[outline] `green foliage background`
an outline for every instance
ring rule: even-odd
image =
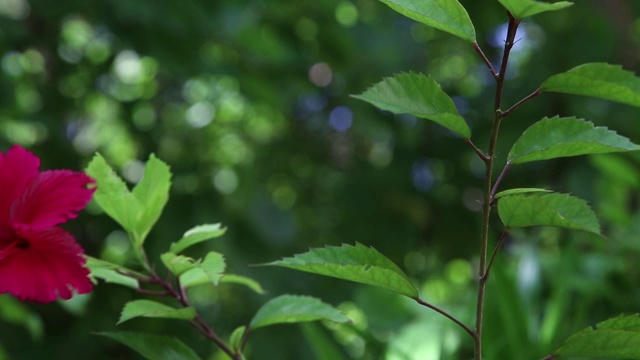
[[[205,254],[205,245],[225,255],[230,271],[258,279],[269,293],[261,296],[234,285],[193,291],[193,301],[221,334],[228,336],[236,327],[247,323],[261,304],[282,293],[314,295],[345,310],[355,321],[353,325],[280,326],[258,331],[251,337],[250,359],[303,359],[343,357],[347,359],[460,359],[472,357],[468,336],[436,314],[396,295],[328,278],[274,268],[248,267],[321,246],[358,242],[373,246],[402,267],[415,281],[423,297],[468,321],[473,318],[473,274],[477,251],[482,168],[473,152],[448,131],[410,116],[392,116],[352,97],[385,77],[405,70],[430,74],[451,95],[473,130],[475,143],[484,148],[493,101],[493,86],[488,72],[468,43],[406,19],[374,0],[263,1],[201,0],[75,1],[12,0],[0,3],[0,147],[21,144],[41,157],[45,168],[82,169],[97,150],[132,183],[139,179],[142,162],[153,152],[171,166],[174,183],[169,204],[145,245],[159,268],[158,256],[188,228],[204,223],[222,222],[228,229],[226,236],[189,251]],[[640,308],[640,212],[640,156],[610,155],[557,160],[520,166],[504,182],[505,187],[548,187],[588,199],[600,216],[608,242],[589,235],[545,228],[514,232],[494,268],[487,301],[486,358],[532,359],[544,356],[572,332],[620,313],[637,313]],[[636,72],[640,69],[640,2],[622,1],[581,1],[566,10],[538,15],[526,21],[512,58],[505,102],[511,104],[536,89],[542,80],[585,62],[614,62]],[[5,296],[0,302],[0,338],[6,359],[138,359],[137,355],[115,342],[90,332],[113,331],[122,305],[138,295],[129,289],[101,283],[92,295],[59,305],[18,304]],[[610,128],[638,143],[640,127],[636,108],[580,97],[545,93],[520,109],[502,126],[500,162],[523,130],[544,116],[576,116]],[[91,255],[130,265],[126,238],[115,223],[91,207],[68,227]],[[479,44],[497,62],[506,16],[498,1],[462,0],[477,30]],[[223,358],[185,322],[138,318],[117,328],[178,336],[207,359]]]

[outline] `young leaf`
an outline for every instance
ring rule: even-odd
[[[242,347],[243,338],[246,332],[246,326],[240,326],[233,331],[230,336],[229,342],[229,346],[236,351],[241,349]]]
[[[395,114],[410,114],[433,121],[456,133],[464,138],[469,138],[471,134],[470,129],[465,121],[459,114],[451,98],[444,92],[436,81],[427,76],[411,73],[402,73],[390,78],[386,78],[371,87],[362,94],[354,97],[368,102],[381,109],[389,111]]]
[[[192,269],[200,265],[197,261],[189,257],[181,255],[177,255],[171,252],[161,254],[161,259],[164,264],[171,273],[177,276],[181,275],[187,271]]]
[[[576,357],[630,359],[640,359],[640,317],[637,315],[625,316],[609,319],[596,325],[596,329],[589,327],[569,337],[554,353],[556,355]]]
[[[589,63],[574,68],[566,72],[552,76],[541,84],[541,90],[546,91],[588,96],[622,103],[634,106],[640,107],[640,78],[636,77],[632,72],[624,70],[620,65],[614,65],[603,63]]]
[[[133,188],[132,193],[135,197],[140,205],[140,212],[138,215],[134,231],[137,235],[138,246],[141,246],[149,232],[160,216],[168,200],[171,181],[171,173],[168,165],[160,160],[152,154],[149,158],[145,166],[143,176],[139,183]]]
[[[131,274],[140,277],[145,277],[145,275],[134,271],[122,266],[88,256],[85,257],[87,261],[85,265],[90,271],[90,277],[95,278],[103,279],[105,282],[118,284],[136,289],[139,288],[139,283],[136,279],[124,274]]]
[[[517,19],[522,19],[543,12],[561,10],[574,4],[567,1],[562,1],[551,3],[549,3],[531,0],[498,0],[509,12],[512,15]]]
[[[505,196],[512,195],[520,194],[535,193],[539,192],[546,193],[550,193],[551,191],[549,190],[537,188],[517,188],[515,189],[511,189],[500,192],[496,194],[495,193],[494,199],[498,199]]]
[[[105,336],[117,341],[133,349],[147,359],[152,360],[201,360],[199,356],[191,349],[178,339],[171,337],[144,333],[128,332],[98,332],[97,335]]]
[[[220,283],[231,283],[243,285],[247,287],[255,292],[259,294],[265,294],[265,291],[260,284],[256,281],[250,278],[243,276],[231,274],[224,274],[220,279]]]
[[[170,251],[171,252],[176,254],[191,246],[204,241],[221,236],[226,232],[226,228],[222,228],[220,223],[215,224],[206,224],[197,226],[187,231],[179,241],[171,244]]]
[[[293,269],[337,278],[380,287],[414,299],[419,295],[417,290],[398,266],[371,247],[370,248],[356,242],[356,246],[346,245],[339,247],[328,247],[317,249],[313,249],[306,253],[265,264],[264,265],[285,267]]]
[[[600,227],[597,217],[586,201],[566,194],[533,192],[534,193],[503,196],[498,202],[498,213],[505,226],[511,228],[533,226],[553,226],[587,231],[601,236]]]
[[[204,260],[194,263],[194,267],[180,275],[181,286],[186,288],[198,285],[209,283],[217,286],[224,272],[226,265],[222,254],[214,252],[210,252],[205,256]]]
[[[191,320],[195,317],[195,309],[192,307],[188,307],[177,309],[168,306],[154,301],[146,300],[135,300],[127,303],[124,307],[121,313],[120,318],[117,324],[120,324],[133,318],[140,317],[163,318]]]
[[[338,323],[350,322],[350,319],[340,311],[329,305],[324,303],[317,299],[312,297],[288,295],[283,295],[269,301],[261,307],[255,315],[250,324],[250,328],[255,329],[266,326],[275,324],[304,322],[320,320],[327,320]]]
[[[424,0],[420,1],[406,0],[379,0],[394,10],[403,15],[411,19],[454,35],[470,42],[475,42],[476,38],[475,30],[468,14],[462,5],[456,0]]]
[[[574,118],[564,118],[555,117],[551,118],[545,118],[530,126],[514,144],[508,156],[508,161],[513,164],[519,164],[534,161],[589,154],[594,154],[640,150],[640,146],[633,144],[626,138],[604,127],[596,127],[590,122]]]
[[[106,162],[100,154],[97,152],[87,167],[85,171],[88,175],[96,180],[97,184],[97,189],[93,195],[93,199],[103,210],[108,215],[117,222],[128,232],[133,232],[141,206],[136,198],[129,190],[124,182]]]

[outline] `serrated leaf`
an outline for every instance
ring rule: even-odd
[[[192,269],[198,266],[199,264],[197,261],[189,257],[181,255],[177,255],[171,252],[167,253],[164,253],[160,256],[163,263],[171,273],[177,276],[181,275],[187,271]]]
[[[105,336],[117,341],[133,349],[147,359],[152,360],[201,360],[199,356],[190,348],[178,339],[171,337],[144,333],[128,332],[98,332],[97,335]]]
[[[108,283],[112,283],[134,288],[134,289],[139,288],[139,283],[136,279],[124,274],[131,274],[140,277],[145,277],[145,275],[138,272],[136,272],[125,267],[102,260],[87,256],[85,256],[86,260],[85,266],[90,270],[90,277],[101,279]]]
[[[552,3],[530,0],[497,0],[517,19],[523,19],[543,12],[561,10],[574,4],[567,1],[560,1]]]
[[[137,221],[137,216],[140,210],[140,205],[137,199],[129,190],[124,182],[106,162],[104,158],[97,152],[87,167],[85,171],[88,175],[96,180],[97,189],[93,195],[93,199],[103,210],[108,215],[122,226],[126,232],[133,232]]]
[[[285,267],[293,269],[337,278],[380,287],[414,299],[419,295],[417,290],[399,267],[372,247],[367,247],[357,242],[355,246],[345,245],[338,247],[328,247],[317,249],[313,249],[306,253],[300,254],[263,265]]]
[[[379,0],[397,12],[411,19],[419,22],[431,27],[444,31],[471,42],[475,42],[476,36],[474,27],[468,14],[462,5],[456,0],[423,0],[419,1],[409,0]]]
[[[451,98],[443,91],[438,83],[428,76],[411,73],[403,73],[392,77],[384,79],[367,90],[362,94],[354,97],[368,102],[381,109],[389,111],[395,114],[410,114],[433,121],[456,133],[464,138],[468,138],[472,135],[470,129],[465,121],[459,114]]]
[[[327,320],[338,323],[343,323],[351,321],[348,317],[338,310],[331,306],[322,302],[316,298],[304,296],[283,295],[269,301],[261,307],[255,315],[250,324],[250,328],[254,329],[270,325],[286,323],[294,323],[321,320]]]
[[[568,118],[553,117],[540,120],[527,129],[515,143],[508,155],[508,161],[513,164],[519,164],[534,161],[590,154],[597,154],[640,150],[640,146],[632,143],[625,137],[621,136],[605,127],[595,127],[593,123],[572,117]]]
[[[589,327],[571,336],[555,351],[555,355],[579,357],[600,358],[633,359],[640,359],[640,317],[637,315],[625,316],[609,319],[596,325],[596,329]]]
[[[134,230],[137,240],[139,246],[141,246],[149,232],[152,228],[159,218],[169,198],[169,189],[171,185],[171,173],[168,165],[160,160],[152,153],[145,165],[143,176],[138,184],[133,188],[132,193],[140,205],[140,211],[138,214]]]
[[[260,284],[256,281],[250,278],[243,276],[231,274],[224,274],[220,279],[220,283],[231,283],[243,285],[247,287],[255,292],[259,294],[264,294],[265,291]]]
[[[226,266],[223,255],[215,252],[209,252],[202,261],[196,263],[196,266],[180,275],[181,286],[187,288],[198,285],[210,283],[216,287],[224,273]]]
[[[121,313],[118,325],[128,320],[138,317],[163,318],[187,320],[192,320],[195,316],[195,309],[192,307],[188,307],[177,309],[171,307],[158,302],[147,300],[137,300],[126,303]]]
[[[233,331],[230,336],[229,345],[231,348],[237,351],[241,349],[242,347],[243,338],[246,332],[246,326],[240,326]]]
[[[498,201],[498,213],[504,225],[509,228],[536,226],[552,226],[587,231],[601,236],[600,227],[597,217],[586,201],[566,194],[552,193],[547,194],[538,192],[505,196]]]
[[[197,226],[187,231],[179,241],[171,244],[170,251],[177,254],[178,253],[189,247],[204,241],[221,236],[226,232],[226,228],[222,228],[220,223],[215,224],[205,224]]]
[[[622,103],[638,107],[640,107],[640,78],[636,77],[632,72],[624,70],[621,65],[614,65],[603,63],[590,63],[578,66],[566,72],[552,76],[541,85],[541,90],[546,91],[588,96]]]
[[[498,193],[494,195],[494,199],[496,199],[496,200],[505,196],[512,195],[520,194],[533,193],[539,192],[544,193],[549,193],[553,191],[539,188],[517,188],[515,189],[509,189]]]

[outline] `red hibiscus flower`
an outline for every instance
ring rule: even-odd
[[[14,146],[4,154],[0,153],[0,293],[10,293],[22,300],[27,300],[45,303],[61,298],[68,299],[72,297],[74,291],[80,294],[92,291],[92,284],[88,277],[89,271],[84,266],[83,250],[71,234],[57,226],[77,216],[78,212],[83,209],[91,198],[95,188],[87,188],[95,181],[83,173],[66,170],[39,171],[40,161],[35,155],[19,146]]]

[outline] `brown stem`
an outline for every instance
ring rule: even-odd
[[[498,75],[498,73],[497,72],[490,61],[477,43],[478,42],[473,42],[474,49],[475,49],[487,66],[489,70],[496,79]]]
[[[437,312],[451,320],[455,323],[461,327],[474,338],[475,338],[476,334],[475,331],[449,313],[419,298],[415,298],[416,302]]]
[[[489,197],[490,205],[493,205],[495,201],[495,195],[499,186],[507,173],[511,167],[511,163],[509,162],[508,161],[500,174],[497,179],[493,186]]]
[[[542,90],[543,89],[539,88],[538,89],[518,102],[502,113],[502,117],[505,117],[509,115],[515,110],[522,105],[541,94]]]
[[[151,265],[145,252],[142,249],[142,259],[151,275],[150,281],[160,286],[164,289],[166,294],[174,298],[178,301],[185,307],[191,307],[187,297],[186,289],[180,285],[179,277],[176,279],[178,290],[177,292],[169,279],[168,280],[162,279]],[[237,360],[242,360],[242,354],[238,352],[234,352],[217,334],[202,317],[197,311],[194,319],[190,321],[191,325],[195,328],[207,338],[211,340],[224,352],[232,359]]]
[[[489,156],[486,154],[474,144],[471,140],[472,139],[465,139],[465,141],[474,151],[484,162],[487,162],[489,160]]]
[[[509,233],[509,229],[505,229],[502,233],[499,238],[496,246],[494,250],[490,259],[483,277],[485,281],[487,281],[494,261],[506,238]]]
[[[510,52],[514,43],[519,21],[509,14],[509,22],[500,71],[496,77],[496,89],[494,107],[494,115],[489,144],[489,149],[487,153],[489,159],[486,163],[482,225],[481,242],[480,246],[479,277],[476,311],[476,324],[474,340],[474,344],[475,360],[482,360],[482,343],[483,325],[484,303],[487,278],[486,276],[490,219],[491,211],[491,199],[493,166],[500,123],[503,117],[501,109],[505,78]]]

